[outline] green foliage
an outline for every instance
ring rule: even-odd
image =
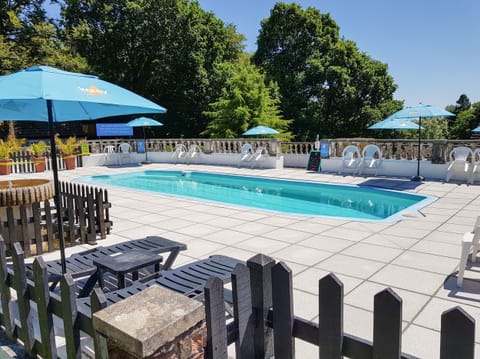
[[[46,149],[46,144],[44,141],[40,141],[36,143],[32,143],[30,146],[30,150],[34,155],[36,157],[41,157],[45,155]]]
[[[57,135],[55,138],[55,142],[57,146],[57,147],[64,157],[74,155],[80,144],[74,136],[69,137],[65,142],[61,140]]]
[[[270,17],[262,21],[262,27],[257,40],[258,49],[254,56],[255,62],[267,73],[267,78],[276,81],[279,85],[282,101],[280,106],[285,118],[294,118],[293,131],[300,140],[313,139],[317,133],[323,137],[356,136],[365,134],[367,126],[384,116],[383,109],[396,106],[400,103],[392,103],[392,97],[396,87],[386,65],[374,60],[358,50],[354,42],[340,39],[338,26],[329,14],[321,14],[317,9],[311,8],[304,10],[297,4],[277,3],[271,11]]]
[[[291,138],[291,133],[287,132],[289,121],[283,120],[278,110],[278,90],[274,84],[266,85],[264,77],[255,66],[251,64],[248,56],[244,55],[237,63],[224,63],[222,71],[228,75],[220,99],[211,104],[211,111],[204,112],[211,120],[203,134],[215,138],[237,138],[249,128],[262,125],[274,128],[280,132],[276,137],[288,140]]]
[[[187,0],[120,0],[66,0],[63,11],[65,18],[65,27],[74,40],[81,55],[87,58],[95,73],[107,80],[121,85],[166,107],[169,111],[161,118],[165,126],[160,130],[169,136],[196,136],[205,129],[209,120],[203,113],[208,110],[208,104],[217,100],[226,79],[222,75],[221,64],[227,61],[235,60],[242,51],[242,36],[237,34],[233,26],[227,26],[212,14],[201,9],[198,3]]]
[[[476,102],[468,109],[458,113],[454,122],[451,127],[451,134],[452,138],[459,139],[467,139],[471,137],[473,129],[480,125],[480,102]]]
[[[11,154],[15,152],[20,150],[22,146],[26,141],[25,139],[18,139],[13,136],[9,135],[6,140],[0,139],[0,159],[3,160],[9,159]]]

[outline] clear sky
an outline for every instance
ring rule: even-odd
[[[330,13],[340,28],[340,34],[346,39],[355,41],[360,51],[367,53],[373,58],[387,64],[398,88],[394,97],[405,101],[405,105],[429,104],[441,107],[455,103],[461,94],[465,93],[470,99],[472,103],[480,101],[480,0],[316,0],[296,0],[304,8],[311,6],[317,8],[323,13]],[[261,20],[268,17],[271,9],[277,1],[271,0],[198,0],[203,9],[212,12],[225,22],[235,25],[238,32],[246,37],[246,50],[254,53]]]

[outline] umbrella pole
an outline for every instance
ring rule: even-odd
[[[47,100],[48,122],[48,126],[50,137],[51,154],[54,183],[55,195],[54,199],[57,215],[57,223],[60,249],[61,261],[62,273],[66,273],[66,267],[65,246],[63,232],[63,223],[61,207],[60,190],[58,175],[57,157],[57,153],[56,149],[54,128],[53,115],[52,100]]]
[[[420,175],[420,171],[421,151],[421,117],[419,117],[419,133],[418,144],[417,163],[417,172],[416,176],[412,177],[412,180],[415,181],[423,181],[425,177],[421,176]]]
[[[146,140],[146,135],[145,126],[143,126],[144,143],[145,149],[145,162],[148,162],[148,157],[147,152],[148,152]]]

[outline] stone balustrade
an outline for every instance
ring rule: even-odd
[[[234,139],[202,139],[147,139],[147,148],[148,152],[174,152],[176,144],[183,144],[189,146],[194,144],[201,147],[204,153],[208,154],[215,153],[240,153],[243,144],[250,143],[255,148],[261,146],[266,147],[270,155],[279,155],[283,154],[294,155],[306,155],[315,148],[314,142],[283,142],[277,139],[260,139],[256,138]],[[418,140],[358,138],[339,138],[320,140],[329,143],[329,151],[330,157],[341,157],[343,149],[349,145],[355,145],[362,149],[368,144],[377,144],[381,149],[385,159],[405,159],[409,160],[416,159],[418,155]],[[430,160],[435,164],[447,162],[449,154],[454,147],[465,146],[473,150],[480,146],[480,140],[422,140],[420,151],[422,160]],[[121,143],[126,142],[132,146],[133,151],[136,151],[136,144],[138,140],[126,139],[101,139],[88,141],[92,153],[103,153],[106,146],[112,145],[116,147]]]

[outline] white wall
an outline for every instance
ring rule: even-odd
[[[263,157],[257,161],[240,161],[240,154],[236,153],[226,154],[227,153],[207,154],[201,153],[192,158],[172,158],[172,152],[148,152],[148,160],[155,163],[181,163],[202,164],[211,165],[248,167],[268,169],[279,169],[283,168],[283,156],[276,157],[274,156]],[[108,157],[104,154],[91,154],[93,155],[83,157],[83,165],[86,167],[90,166],[113,165],[118,165],[118,154]],[[133,163],[138,163],[145,160],[145,154],[139,154],[132,151],[129,162],[123,158],[122,164]]]
[[[387,176],[410,177],[415,176],[417,172],[417,160],[400,160],[384,159],[380,167],[377,172],[377,176]],[[433,164],[429,161],[423,160],[420,163],[420,174],[427,179],[436,179],[441,180],[445,179],[449,163],[443,164]],[[297,155],[285,154],[285,167],[293,167],[306,168],[309,155]],[[328,159],[322,159],[321,166],[323,172],[332,172],[337,173],[341,166],[341,157],[333,157]],[[459,165],[454,167],[452,180],[466,180],[468,175],[464,170],[464,166]],[[374,170],[366,170],[362,173],[365,175],[374,175]],[[342,172],[345,174],[352,174],[352,170]]]

